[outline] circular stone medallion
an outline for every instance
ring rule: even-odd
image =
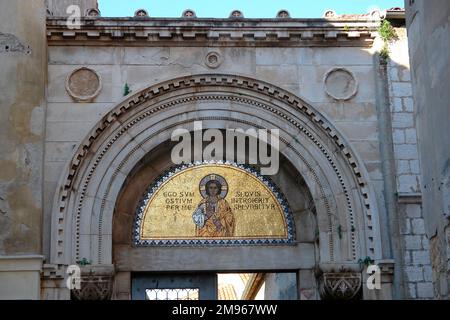
[[[71,97],[78,101],[89,101],[97,97],[101,90],[101,78],[95,71],[88,68],[83,67],[75,70],[67,77],[66,84],[66,89]]]
[[[357,81],[353,74],[349,70],[342,68],[334,68],[328,72],[325,76],[324,80],[325,88],[326,93],[331,97],[337,100],[348,100],[356,95],[358,87]]]
[[[205,59],[205,63],[209,68],[213,68],[213,69],[217,68],[221,65],[222,61],[221,55],[217,52],[210,52],[206,55]]]

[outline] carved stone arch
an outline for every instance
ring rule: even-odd
[[[244,128],[280,128],[281,152],[303,177],[311,192],[318,217],[320,237],[320,263],[333,262],[354,263],[362,256],[381,257],[380,249],[377,211],[371,189],[366,180],[367,174],[357,155],[330,121],[307,102],[280,88],[265,82],[241,76],[208,74],[184,77],[171,80],[144,89],[120,103],[101,119],[77,148],[61,179],[55,196],[53,208],[51,263],[68,264],[84,258],[99,264],[111,264],[112,222],[115,202],[125,180],[138,161],[159,144],[170,139],[171,131],[180,126],[190,125],[197,120],[202,120],[205,128],[229,127]]]

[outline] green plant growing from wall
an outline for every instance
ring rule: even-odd
[[[132,92],[127,82],[126,84],[125,82],[124,91],[123,95],[126,96]]]
[[[91,261],[86,259],[87,258],[83,258],[82,260],[77,261],[77,263],[78,265],[83,266],[91,265],[92,263]]]
[[[342,240],[342,227],[340,224],[337,228],[337,232],[340,240],[341,238]]]
[[[367,256],[363,258],[360,258],[358,261],[358,263],[362,269],[363,265],[364,266],[368,267],[369,266],[373,264],[374,264],[375,261],[373,260],[368,256]]]
[[[319,242],[320,234],[320,232],[318,228],[316,227],[314,234],[315,240],[315,242]]]
[[[380,52],[380,56],[381,60],[382,63],[386,63],[390,55],[389,47],[389,43],[398,38],[394,28],[393,27],[391,23],[387,20],[383,20],[383,21],[378,29],[378,32],[383,42],[383,46]]]

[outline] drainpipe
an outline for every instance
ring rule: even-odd
[[[380,57],[378,53],[374,53],[376,95],[376,105],[378,120],[380,149],[380,153],[382,164],[382,170],[384,185],[384,198],[386,210],[380,210],[380,221],[383,251],[383,259],[393,259],[395,263],[394,269],[393,286],[393,299],[402,299],[404,296],[404,282],[402,278],[403,274],[401,268],[403,261],[399,226],[397,204],[397,196],[396,173],[392,131],[390,103],[388,86],[387,63],[380,63]]]

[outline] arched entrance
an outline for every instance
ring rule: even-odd
[[[71,264],[85,258],[96,265],[114,265],[119,278],[132,272],[165,270],[182,271],[208,270],[221,271],[248,270],[301,270],[332,272],[339,270],[357,270],[357,260],[367,256],[376,259],[380,257],[380,249],[377,211],[370,187],[366,182],[366,173],[357,156],[332,124],[309,104],[292,94],[273,85],[253,79],[234,75],[196,75],[168,81],[141,91],[122,102],[103,118],[80,145],[61,180],[54,202],[52,228],[52,263]],[[150,182],[169,166],[168,153],[163,147],[174,129],[190,125],[201,120],[205,129],[247,128],[280,128],[280,151],[285,165],[274,179],[285,194],[294,211],[300,211],[314,217],[309,226],[300,212],[296,218],[297,242],[294,246],[266,247],[230,246],[217,251],[201,247],[159,247],[135,248],[130,244],[133,206]],[[312,231],[308,227],[315,226],[312,237],[301,238]],[[195,253],[204,263],[190,259]],[[177,265],[173,259],[184,262]],[[230,259],[219,259],[224,256]]]

